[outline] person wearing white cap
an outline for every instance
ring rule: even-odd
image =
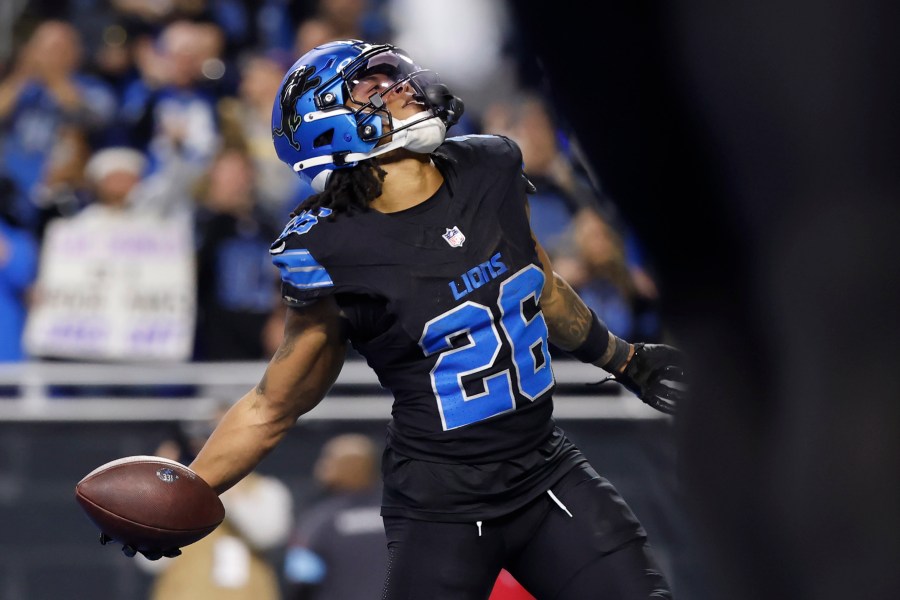
[[[94,189],[97,201],[105,207],[117,209],[125,208],[129,203],[129,197],[142,178],[147,167],[148,161],[142,152],[128,147],[109,147],[97,151],[89,160],[85,167],[85,178]]]

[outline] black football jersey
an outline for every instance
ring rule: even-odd
[[[538,306],[545,278],[538,259],[525,207],[527,182],[522,173],[522,157],[517,145],[503,136],[468,136],[449,139],[437,150],[445,182],[431,198],[407,210],[388,214],[373,210],[330,218],[328,208],[295,217],[272,246],[273,262],[280,268],[285,302],[299,304],[333,294],[350,324],[350,340],[394,398],[383,467],[385,479],[385,513],[449,520],[488,518],[529,500],[575,451],[552,421],[553,380],[546,324]]]

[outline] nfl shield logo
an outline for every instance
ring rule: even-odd
[[[448,228],[442,236],[451,247],[461,247],[466,239],[465,235],[461,232],[457,226],[452,227],[454,228]]]

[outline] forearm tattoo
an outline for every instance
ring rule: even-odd
[[[260,395],[264,395],[266,393],[267,379],[268,371],[266,371],[261,378],[255,389],[256,394]]]
[[[295,348],[298,336],[304,327],[303,321],[295,318],[287,320],[285,328],[284,335],[281,343],[274,354],[271,360],[272,363],[280,362],[292,354]],[[265,394],[267,384],[268,368],[255,388],[257,394]]]
[[[552,310],[545,313],[550,334],[551,340],[555,345],[565,350],[571,350],[578,347],[586,339],[592,323],[592,314],[583,301],[564,279],[554,275],[555,299]]]
[[[296,340],[299,328],[287,327],[284,334],[284,338],[274,354],[271,362],[279,362],[283,360],[293,353],[296,345]]]

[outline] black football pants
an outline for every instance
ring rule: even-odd
[[[669,588],[647,545],[645,535],[637,520],[612,485],[585,464],[571,471],[551,489],[556,499],[546,493],[519,510],[500,518],[483,522],[480,527],[474,523],[445,523],[390,517],[384,518],[390,558],[382,600],[486,600],[502,567],[506,568],[537,600],[624,600],[671,599]]]

